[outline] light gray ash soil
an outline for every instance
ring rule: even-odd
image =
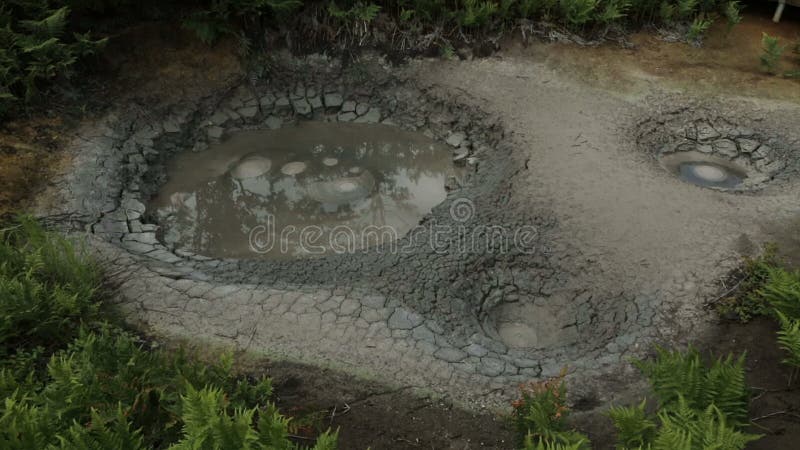
[[[703,306],[717,291],[715,283],[737,264],[743,245],[763,242],[766,226],[798,216],[798,184],[794,177],[797,145],[796,106],[738,101],[696,99],[664,94],[623,96],[572,82],[532,61],[495,58],[461,63],[416,61],[405,69],[389,69],[369,60],[344,69],[336,62],[314,57],[288,61],[267,80],[238,81],[206,98],[190,98],[167,104],[123,105],[105,119],[82,130],[72,146],[73,164],[56,185],[58,202],[46,212],[68,229],[84,230],[118,288],[118,305],[129,321],[162,335],[188,337],[320,366],[330,366],[387,383],[450,395],[466,406],[502,406],[515,395],[518,382],[555,375],[568,365],[574,402],[586,410],[632,394],[639,385],[627,360],[645,354],[654,342],[681,344],[706,333],[715,319]],[[166,248],[145,204],[166,178],[165,164],[176,152],[198,150],[236,130],[279,127],[297,120],[358,121],[390,124],[425,134],[453,146],[455,157],[469,159],[470,174],[400,243],[407,251],[391,254],[378,251],[310,260],[219,260]],[[658,157],[683,145],[710,145],[716,153],[744,157],[766,178],[743,193],[721,192],[684,183],[658,165]],[[500,248],[484,245],[463,252],[460,238],[430,246],[432,229],[446,226],[463,238],[463,231],[504,229],[507,242],[519,230],[534,230],[521,245]],[[765,150],[763,169],[744,148],[749,138]],[[700,135],[699,125],[707,124],[720,136]]]

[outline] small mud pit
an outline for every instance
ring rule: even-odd
[[[763,120],[756,121],[741,117],[733,118],[719,117],[701,108],[694,110],[682,108],[642,122],[639,128],[637,140],[643,150],[650,152],[663,168],[685,182],[711,189],[740,192],[761,190],[774,181],[784,181],[790,178],[795,168],[790,167],[794,150],[792,144],[770,129],[766,128]]]
[[[274,259],[308,257],[355,251],[402,237],[446,197],[445,181],[456,174],[449,148],[420,134],[404,131],[389,125],[315,122],[303,122],[298,125],[277,130],[239,132],[201,152],[180,154],[170,163],[167,171],[169,180],[153,200],[150,208],[163,228],[162,241],[169,247],[213,257],[234,258],[270,257]]]
[[[736,189],[742,187],[747,177],[747,168],[738,166],[729,161],[719,158],[690,151],[667,155],[661,159],[661,163],[667,171],[674,174],[684,181],[703,187],[722,190]]]

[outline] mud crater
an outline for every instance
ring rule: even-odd
[[[682,180],[699,186],[722,191],[741,192],[758,191],[773,183],[787,180],[798,171],[797,162],[791,158],[795,150],[784,138],[772,131],[767,123],[759,119],[722,117],[712,111],[701,108],[681,108],[643,121],[638,125],[637,136],[639,148],[651,155],[663,169]]]

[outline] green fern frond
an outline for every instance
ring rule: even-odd
[[[67,17],[70,11],[69,7],[65,6],[54,11],[49,15],[39,20],[21,20],[19,23],[22,28],[38,38],[43,39],[57,38],[61,36],[67,24]]]
[[[617,431],[617,449],[624,450],[624,449],[641,448],[651,443],[656,431],[656,425],[651,419],[647,417],[645,410],[646,401],[644,399],[639,405],[631,407],[612,407],[608,413],[612,420]]]
[[[731,421],[737,424],[746,422],[749,395],[744,376],[744,354],[735,359],[732,355],[716,359],[709,368],[702,362],[699,352],[691,347],[685,352],[673,351],[657,348],[657,358],[653,361],[635,361],[634,363],[649,379],[662,407],[669,408],[681,399],[697,410],[703,410],[712,404],[717,406]]]
[[[789,354],[782,362],[795,368],[800,368],[800,320],[788,318],[783,312],[776,310],[776,313],[779,319],[781,328],[778,332],[778,342],[780,347]]]

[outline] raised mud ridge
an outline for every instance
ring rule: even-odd
[[[214,342],[318,365],[329,365],[396,384],[415,386],[453,395],[464,403],[500,404],[514,396],[517,383],[556,374],[566,365],[575,370],[574,378],[587,379],[618,370],[630,357],[640,355],[652,340],[665,336],[661,324],[672,320],[657,292],[599,294],[570,280],[591,263],[586,257],[578,268],[570,249],[549,246],[557,223],[550,211],[512,206],[515,184],[527,165],[498,120],[461,101],[455,92],[416,85],[414,78],[367,61],[345,69],[336,61],[312,57],[287,61],[266,80],[239,81],[207,98],[186,99],[176,104],[123,105],[107,117],[81,130],[73,144],[74,162],[56,186],[63,201],[48,212],[67,229],[89,232],[90,242],[119,291],[114,298],[127,320],[160,334]],[[381,123],[419,132],[452,146],[456,160],[468,162],[469,174],[452,187],[448,198],[397,244],[403,252],[373,251],[308,260],[287,261],[215,259],[170,249],[161,243],[158,226],[144,206],[165,179],[165,162],[177,152],[199,150],[237,130],[276,128],[302,120]],[[665,135],[661,116],[640,123],[639,141],[659,155],[687,142],[706,146],[706,137],[687,137],[684,123]],[[431,232],[437,227],[451,229],[451,238],[431,244]],[[518,229],[536,230],[524,236],[524,245],[505,245]],[[595,388],[587,384],[573,389],[579,398]],[[740,156],[746,134],[732,138]],[[478,245],[463,243],[477,234]],[[763,158],[777,160],[771,151]]]

